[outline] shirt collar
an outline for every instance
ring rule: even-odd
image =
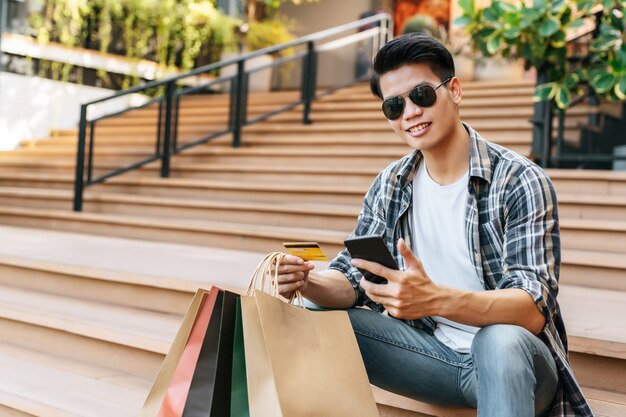
[[[470,157],[469,178],[480,178],[490,183],[493,175],[493,162],[488,149],[487,142],[473,129],[467,124],[463,122],[462,124],[469,134],[470,146],[469,145],[470,152],[469,159]],[[422,159],[422,155],[421,151],[415,150],[402,163],[396,175],[402,186],[404,186],[412,180]]]

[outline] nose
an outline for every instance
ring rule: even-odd
[[[414,103],[410,99],[406,98],[405,101],[405,105],[403,115],[403,119],[406,120],[410,120],[417,117],[421,116],[423,112],[423,108],[419,106]]]

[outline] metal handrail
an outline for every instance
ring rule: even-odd
[[[554,99],[536,103],[534,107],[534,115],[531,121],[533,125],[533,133],[532,154],[538,157],[540,165],[545,168],[550,167],[552,159],[558,159],[552,156],[552,150],[554,143],[553,136],[553,122],[556,110],[558,114],[557,137],[557,153],[561,153],[563,142],[565,115],[564,111],[560,109],[555,110],[555,104]],[[585,32],[579,33],[568,39],[566,43],[570,44],[586,36],[591,35],[594,39],[598,33],[603,7],[594,7],[591,12],[596,21],[594,26]],[[588,88],[585,94],[581,97],[576,98],[570,105],[570,108],[585,102],[586,99],[590,99],[591,104],[595,106],[599,104],[591,88]],[[542,68],[537,71],[537,85],[545,83],[549,81],[546,68]],[[590,123],[597,124],[597,121],[590,115]],[[587,60],[588,56],[584,56],[581,61]],[[572,57],[571,61],[581,57]]]
[[[194,146],[200,145],[226,133],[233,133],[233,147],[240,147],[242,126],[258,122],[303,104],[303,124],[311,123],[310,113],[312,101],[338,88],[334,87],[322,92],[317,92],[317,56],[319,52],[338,48],[367,39],[372,40],[372,55],[393,36],[393,19],[388,13],[381,13],[376,15],[302,37],[292,41],[263,49],[194,69],[187,73],[149,82],[108,96],[81,104],[76,163],[73,210],[82,211],[84,189],[87,186],[100,183],[109,178],[141,167],[150,162],[161,160],[161,177],[169,177],[171,155]],[[93,178],[94,130],[98,121],[117,116],[155,104],[159,104],[159,112],[155,153],[142,160]],[[179,146],[177,142],[179,104],[181,96],[202,91],[207,91],[211,86],[230,82],[230,106],[228,127],[198,139],[193,142]],[[252,73],[299,59],[302,60],[302,77],[300,83],[300,99],[251,120],[247,119],[248,76]],[[88,107],[132,94],[142,92],[163,87],[165,92],[160,96],[146,103],[104,115],[88,120]],[[236,65],[237,70],[235,75],[221,77],[198,86],[189,87],[177,92],[177,84],[182,80],[208,73],[232,65]],[[306,46],[306,50],[289,57],[279,59],[270,64],[250,69],[245,69],[245,64],[248,60],[264,55],[302,46]],[[362,30],[357,35],[353,34],[343,37],[344,42],[331,41],[319,47],[316,43],[356,29]],[[85,182],[85,161],[87,161],[87,179]],[[86,143],[89,130],[89,144]],[[90,152],[86,159],[86,149]]]

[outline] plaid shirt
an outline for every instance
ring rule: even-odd
[[[546,324],[539,337],[548,346],[558,368],[560,384],[549,417],[593,417],[592,413],[575,378],[567,357],[567,338],[557,299],[560,262],[560,239],[556,196],[552,183],[543,170],[522,156],[485,140],[469,126],[465,125],[470,135],[469,195],[466,208],[466,231],[468,252],[483,287],[487,290],[519,288],[530,294],[545,318]],[[367,194],[355,229],[351,236],[382,235],[401,269],[405,269],[405,262],[398,252],[395,244],[400,237],[404,238],[407,244],[411,245],[412,180],[422,157],[419,151],[414,152],[393,163],[378,175]],[[344,249],[328,267],[341,271],[349,279],[357,295],[356,306],[365,305],[381,313],[385,308],[369,299],[359,285],[361,274],[350,263],[350,254]],[[424,330],[432,334],[437,324],[430,318],[404,321],[410,325]]]

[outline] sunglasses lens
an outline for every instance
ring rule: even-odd
[[[434,88],[430,86],[426,85],[427,86],[419,86],[412,90],[408,95],[411,101],[418,106],[423,107],[430,107],[435,103],[436,99],[436,92]]]
[[[384,100],[382,106],[382,110],[386,118],[390,120],[396,120],[401,116],[404,109],[404,99],[400,96],[396,96],[388,99]]]

